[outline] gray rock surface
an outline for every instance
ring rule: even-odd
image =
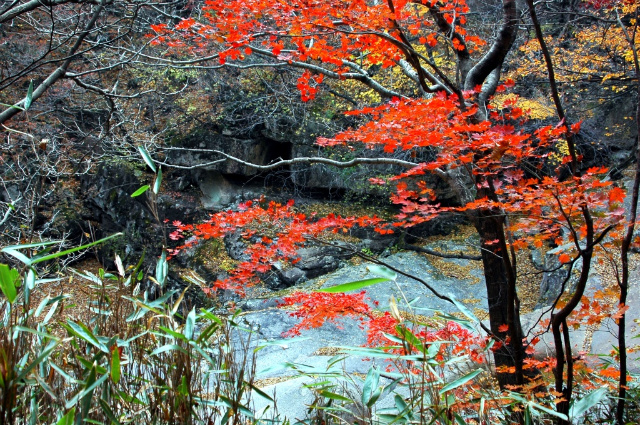
[[[314,401],[313,392],[301,386],[312,381],[309,377],[296,377],[296,373],[289,365],[297,364],[324,370],[328,360],[341,351],[337,347],[357,347],[366,343],[366,334],[356,321],[347,320],[336,323],[327,323],[320,328],[303,331],[300,338],[284,339],[282,335],[298,323],[298,319],[291,316],[290,311],[275,308],[278,302],[278,297],[245,299],[241,305],[245,312],[242,316],[258,334],[254,345],[269,344],[258,352],[256,368],[259,374],[259,382],[276,379],[277,383],[265,385],[261,389],[271,395],[275,393],[281,417],[285,416],[293,421],[307,416],[307,405]],[[416,275],[439,292],[465,301],[469,309],[486,309],[486,295],[478,262],[466,260],[443,260],[447,263],[469,268],[469,279],[455,279],[446,276],[423,255],[412,252],[402,252],[383,258],[389,265]],[[405,276],[399,276],[396,282],[386,282],[364,288],[372,306],[377,302],[377,309],[388,310],[391,297],[396,299],[399,306],[405,305],[403,300],[412,301],[413,313],[429,316],[435,309],[451,313],[458,311],[456,307],[438,298],[422,284]],[[298,285],[288,291],[298,290],[307,291],[375,277],[367,268],[368,263],[341,268],[327,275]],[[348,355],[339,366],[347,373],[365,375],[372,365],[384,370],[385,362],[379,359],[365,359],[356,355]],[[260,396],[254,395],[254,405],[259,410],[264,410],[271,404]],[[381,400],[377,406],[387,406],[392,396],[387,400]],[[274,412],[272,406],[264,412],[266,416]]]

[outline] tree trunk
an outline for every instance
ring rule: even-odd
[[[483,263],[488,298],[490,329],[502,345],[494,353],[495,366],[497,370],[497,378],[501,389],[511,386],[522,386],[524,382],[523,366],[524,356],[523,336],[515,289],[515,273],[509,260],[506,248],[502,216],[494,211],[479,211],[474,221],[474,225],[481,239],[481,255]],[[499,328],[503,325],[507,325],[507,330]]]

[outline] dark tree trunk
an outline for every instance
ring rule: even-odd
[[[501,344],[500,348],[494,350],[494,358],[497,371],[497,378],[501,389],[511,386],[522,386],[524,382],[523,366],[524,356],[523,336],[518,308],[515,284],[515,273],[510,262],[506,251],[505,236],[502,216],[494,211],[479,211],[474,220],[474,225],[481,239],[481,251],[488,298],[490,329]],[[502,325],[507,325],[507,330],[500,329]]]

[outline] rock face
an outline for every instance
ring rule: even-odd
[[[130,195],[139,188],[153,180],[153,175],[145,173],[139,164],[117,163],[107,163],[100,167],[95,176],[87,176],[81,188],[85,194],[84,205],[87,211],[86,215],[76,225],[82,228],[86,233],[97,231],[100,237],[123,231],[126,235],[109,244],[99,246],[100,254],[107,263],[112,259],[114,253],[118,253],[125,261],[127,255],[139,256],[145,251],[152,256],[160,254],[163,245],[167,245],[168,228],[164,220],[194,221],[204,218],[198,197],[192,189],[184,185],[184,180],[173,177],[170,172],[165,173],[165,183],[155,202],[151,198],[150,191],[133,199]],[[93,223],[91,228],[87,227],[87,222]]]
[[[302,132],[292,131],[277,134],[269,131],[249,132],[244,135],[232,135],[227,131],[216,128],[203,128],[175,139],[173,143],[183,149],[169,150],[165,162],[185,167],[192,167],[199,164],[206,164],[206,166],[189,170],[186,174],[191,183],[203,192],[202,204],[206,208],[219,209],[226,208],[239,200],[252,199],[264,193],[266,188],[271,188],[275,193],[284,188],[293,192],[324,197],[339,197],[347,193],[388,199],[388,191],[368,183],[368,178],[377,175],[390,175],[400,173],[402,169],[392,166],[364,166],[342,169],[319,164],[300,163],[286,166],[268,173],[232,160],[225,160],[215,151],[224,152],[247,163],[267,165],[283,159],[324,156],[341,162],[356,157],[378,157],[384,153],[362,147],[355,151],[338,147],[320,150],[315,144],[317,135],[308,129]],[[431,184],[443,203],[452,203],[454,195],[439,178],[433,177]]]
[[[339,258],[350,258],[352,255],[348,252],[346,253],[338,247],[309,247],[307,248],[303,248],[298,251],[300,261],[296,263],[296,267],[305,272],[307,278],[314,278],[334,270],[339,266]]]
[[[145,196],[131,199],[130,195],[142,185],[140,177],[142,173],[127,163],[104,164],[98,170],[95,176],[88,176],[83,183],[83,190],[87,195],[85,205],[89,211],[89,219],[93,221],[96,229],[104,236],[123,231],[127,237],[118,239],[112,244],[99,246],[102,259],[108,262],[109,258],[113,258],[113,253],[118,252],[126,262],[127,256],[131,254],[137,255],[145,249],[151,249],[156,250],[156,245],[161,243],[161,239],[152,240],[146,233],[158,231],[152,228],[152,215],[144,203]]]

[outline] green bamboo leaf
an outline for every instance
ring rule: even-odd
[[[40,284],[45,284],[55,282],[59,282],[64,279],[62,278],[45,278],[41,279],[36,279],[36,281],[35,283],[39,285]]]
[[[589,393],[580,399],[573,402],[569,412],[569,417],[573,419],[585,413],[594,406],[599,403],[603,400],[607,398],[607,392],[606,388],[599,388]]]
[[[395,281],[397,278],[397,273],[387,267],[380,265],[370,265],[366,267],[370,272],[376,275],[388,279],[386,280],[391,280]]]
[[[95,284],[100,285],[102,284],[102,281],[99,277],[92,273],[88,271],[84,271],[84,273],[81,273],[76,270],[72,268],[70,268],[71,271],[78,276]]]
[[[158,192],[159,192],[162,180],[162,172],[161,167],[158,167],[158,170],[154,184],[153,190],[154,194],[158,194]]]
[[[109,353],[109,349],[105,345],[99,341],[96,337],[85,325],[80,322],[74,322],[68,319],[67,323],[62,325],[64,327],[72,334],[84,340],[94,346],[100,350],[105,353]]]
[[[81,398],[80,402],[81,410],[80,412],[83,419],[88,415],[91,405],[93,394],[94,385],[96,382],[97,373],[96,369],[96,364],[94,361],[93,367],[91,367],[89,374],[85,382],[85,389],[79,393],[78,398]]]
[[[181,352],[185,354],[188,354],[185,349],[177,345],[173,344],[168,344],[154,350],[151,354],[151,356],[153,356],[169,351],[176,350]]]
[[[60,418],[56,424],[57,425],[73,425],[75,416],[75,412],[76,408],[72,407],[66,414]]]
[[[131,198],[133,198],[141,195],[147,191],[150,187],[149,185],[144,185],[142,186],[130,195]]]
[[[19,382],[23,380],[35,367],[40,365],[44,361],[45,361],[54,350],[58,344],[58,341],[52,339],[45,348],[35,360],[24,367],[20,372],[20,373],[15,380],[15,382]],[[24,359],[27,360],[27,358]]]
[[[454,413],[454,417],[456,421],[459,425],[466,425],[467,423],[464,418],[461,417],[458,413]]]
[[[31,258],[32,262],[39,258],[50,254],[53,248],[54,247],[48,246],[46,247],[45,247],[41,250],[33,255]]]
[[[120,341],[119,344],[120,346],[127,347],[131,345],[129,344],[137,339],[142,337],[148,334],[149,332],[150,331],[146,330],[145,331],[137,335],[135,335],[128,339],[124,341]]]
[[[33,84],[33,80],[31,80],[28,89],[24,105],[24,110],[28,110],[30,107],[32,103],[33,97],[33,90],[34,86]]]
[[[47,295],[39,304],[35,311],[34,316],[34,317],[38,318],[46,306],[50,304],[50,297]],[[1,268],[1,264],[0,266]]]
[[[146,313],[150,310],[141,308],[133,311],[125,320],[128,323],[138,320],[145,316],[147,314]]]
[[[190,340],[189,345],[202,356],[205,361],[212,365],[215,364],[213,360],[210,356],[209,353],[205,352],[202,347],[200,347],[195,341],[191,341]]]
[[[99,401],[103,411],[109,420],[117,425],[121,425],[119,421],[109,406],[106,401],[101,398]]]
[[[477,369],[469,373],[444,386],[440,391],[440,396],[446,392],[461,386],[468,382],[474,378],[478,375],[484,371],[481,369]]]
[[[349,414],[353,414],[353,410],[350,410],[340,405],[335,404],[331,406],[323,406],[313,405],[313,408],[318,410],[320,411],[333,412],[337,412]]]
[[[31,259],[30,259],[25,255],[18,251],[10,247],[6,247],[1,250],[1,251],[7,254],[12,256],[20,261],[24,264],[28,266],[32,265],[31,264]]]
[[[120,352],[116,346],[112,351],[111,368],[111,377],[114,383],[117,385],[121,377]]]
[[[404,377],[400,376],[402,377],[395,378],[392,382],[387,385],[382,387],[382,392],[380,398],[384,398],[391,393],[404,378]]]
[[[29,286],[27,285],[23,285],[23,300],[25,308],[27,308],[30,304],[30,296],[31,290]]]
[[[367,404],[368,407],[372,407],[378,400],[381,396],[383,392],[383,387],[378,387],[373,393]]]
[[[451,343],[451,341],[435,341],[430,343],[427,349],[426,355],[431,359],[435,358],[438,354],[440,350],[441,345],[444,343]]]
[[[0,288],[7,299],[9,303],[13,303],[17,296],[17,290],[16,285],[20,277],[18,271],[12,268],[5,264],[0,264]]]
[[[162,288],[166,281],[166,279],[168,272],[167,253],[164,249],[156,265],[155,278]]]
[[[39,417],[39,404],[36,395],[35,387],[32,387],[30,393],[30,402],[29,421],[29,425],[36,425]]]
[[[402,338],[417,350],[425,354],[425,349],[424,345],[420,339],[407,328],[405,326],[397,325],[396,330]]]
[[[25,289],[28,288],[29,290],[33,290],[35,288],[36,278],[35,274],[33,270],[34,269],[29,268],[26,275],[24,280],[25,282]]]
[[[146,148],[142,146],[138,146],[138,149],[140,152],[144,161],[155,174],[156,172],[156,167],[150,155],[146,149]]]
[[[244,405],[243,405],[236,402],[234,403],[235,405],[234,410],[235,410],[247,417],[247,418],[252,419],[254,418],[254,412],[250,409]],[[220,396],[221,399],[227,397],[221,396]],[[231,401],[228,399],[227,399],[227,400]]]
[[[263,398],[269,401],[274,402],[273,398],[257,387],[252,383],[247,381],[246,384],[255,392]]]
[[[204,342],[208,341],[209,338],[219,329],[219,325],[216,323],[212,323],[202,330],[201,331],[198,337],[196,342],[197,344],[201,344]],[[257,347],[254,351],[254,352],[258,350],[258,348]]]
[[[81,411],[83,418],[84,422],[93,423],[90,419],[86,418],[92,406],[93,395],[95,388],[101,385],[106,381],[109,376],[108,374],[105,374],[96,380],[96,365],[94,362],[94,366],[91,370],[89,378],[86,380],[87,386],[79,395],[81,399]],[[98,422],[99,424],[103,424],[103,422]]]
[[[383,332],[383,336],[388,340],[395,343],[399,344],[400,346],[404,343],[403,339],[398,337],[394,335]]]
[[[90,370],[91,368],[96,367],[97,371],[98,374],[103,375],[108,374],[108,370],[104,367],[97,364],[93,359],[89,360],[77,354],[76,358],[84,367],[86,370]],[[103,357],[100,354],[99,358]]]
[[[379,412],[377,413],[376,414],[376,418],[380,420],[381,422],[386,424],[403,423],[405,422],[401,416],[394,413],[383,413]]]
[[[114,234],[90,243],[73,248],[58,252],[42,257],[33,260],[31,263],[34,264],[44,261],[46,261],[57,258],[72,253],[95,246],[109,240],[124,235],[120,232]]]
[[[378,371],[373,366],[369,370],[364,383],[361,396],[362,402],[365,405],[370,406],[370,401],[373,395],[378,388],[380,375]]]
[[[186,338],[188,339],[192,339],[193,337],[195,323],[196,319],[196,315],[195,308],[189,312],[189,313],[187,317],[183,333]]]
[[[165,305],[177,292],[176,290],[169,290],[160,297],[152,301],[145,303],[138,299],[129,297],[122,297],[131,301],[136,305],[148,310],[152,311],[159,315],[163,315],[163,312],[161,310]]]
[[[329,390],[324,390],[320,392],[321,396],[334,400],[344,401],[349,402],[353,402],[353,400],[349,398],[333,392],[327,391]]]
[[[387,352],[382,349],[395,348],[402,348],[399,346],[383,347],[379,348],[351,347],[346,346],[342,347],[339,346],[334,348],[340,348],[344,350],[350,354],[348,355],[356,356],[378,358],[383,358],[393,360],[423,360],[423,356],[409,355],[399,355]]]
[[[75,378],[70,375],[65,371],[61,368],[51,361],[48,364],[55,370],[67,381],[72,384],[78,384],[82,383],[82,381]]]
[[[478,318],[463,304],[455,299],[451,294],[450,297],[456,306],[460,311],[461,312],[474,323],[478,323],[480,322]]]
[[[16,105],[12,105],[3,103],[0,102],[0,105],[5,107],[17,109],[21,111],[24,111],[25,109],[21,107]],[[12,204],[8,204],[9,208],[14,209],[15,209]]]
[[[444,320],[445,321],[452,321],[459,324],[471,332],[476,332],[476,330],[473,326],[472,322],[466,319],[456,317],[443,312],[438,312],[438,316]]]
[[[402,413],[399,414],[402,414],[409,409],[408,408],[408,407],[404,400],[400,395],[396,394],[394,397],[394,402],[397,409]]]
[[[211,312],[205,309],[201,309],[200,313],[202,317],[208,320],[210,320],[218,324],[218,325],[222,325],[224,324],[222,320]],[[291,339],[286,339],[289,340]]]
[[[83,397],[91,395],[92,397],[92,393],[95,388],[99,386],[108,379],[109,375],[108,374],[104,374],[104,375],[94,382],[83,391]]]
[[[558,412],[554,410],[533,402],[529,402],[527,406],[530,406],[532,410],[538,410],[557,417],[563,420],[567,420],[568,419],[566,415],[562,413]]]
[[[308,337],[293,337],[295,338],[290,338],[274,340],[270,341],[263,341],[252,351],[257,352],[267,347],[272,346],[278,346],[285,349],[289,347],[291,343],[295,343],[306,340],[311,339]]]
[[[56,399],[58,397],[57,392],[54,392],[50,385],[46,382],[44,381],[45,377],[41,376],[41,374],[44,374],[42,370],[40,373],[38,373],[32,374],[32,376],[38,383],[38,384],[41,388],[43,390],[50,396],[52,400]],[[31,388],[36,388],[36,385]]]
[[[146,403],[140,399],[146,399],[147,394],[144,392],[140,393],[140,398],[130,395],[126,392],[118,390],[116,391],[117,395],[123,400],[129,403],[133,403],[137,404],[141,406],[148,407],[148,402]]]
[[[380,283],[389,281],[391,279],[385,278],[372,278],[370,279],[362,280],[338,285],[328,288],[319,290],[316,292],[335,293],[339,293],[352,291]]]
[[[525,415],[525,425],[533,425],[533,419],[531,415],[531,410],[528,406],[524,411]]]
[[[47,339],[51,339],[53,340],[60,341],[61,340],[57,337],[41,330],[37,330],[29,327],[20,326],[18,325],[13,327],[13,330],[23,332],[29,333],[40,336]]]
[[[13,250],[36,248],[62,244],[65,241],[61,240],[55,240],[53,241],[49,241],[35,242],[27,244],[9,245],[2,249],[3,252],[8,249]]]
[[[163,335],[162,333],[158,332],[152,332],[155,334],[160,336],[165,337],[168,335],[174,338],[187,342],[187,340],[186,336],[178,332],[174,331],[169,328],[162,326],[158,327],[167,335]]]

